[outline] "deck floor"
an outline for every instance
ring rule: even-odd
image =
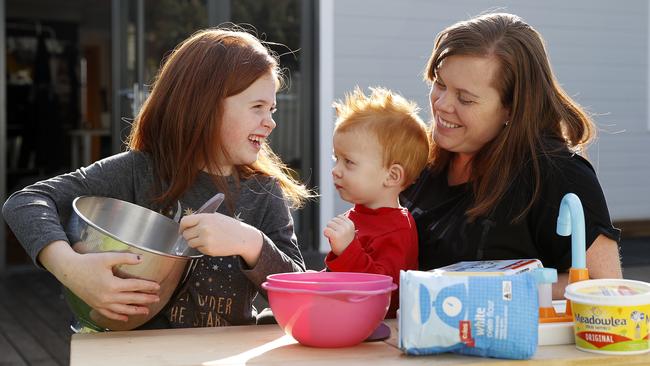
[[[24,366],[33,365],[46,366],[69,365],[70,339],[71,335],[70,324],[72,316],[61,294],[61,286],[51,274],[34,268],[9,269],[0,276],[0,366]],[[650,238],[641,238],[623,241],[622,248],[624,271],[624,277],[650,282]],[[322,257],[312,258],[305,256],[308,267],[314,269],[322,268]]]
[[[13,271],[9,270],[7,274],[2,276],[0,282],[0,365],[9,365],[13,366],[26,365],[69,365],[69,350],[70,338],[72,333],[69,326],[72,316],[61,294],[60,286],[54,277],[45,271],[34,269]]]

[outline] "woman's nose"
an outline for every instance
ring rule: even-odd
[[[451,99],[451,95],[448,91],[432,90],[430,94],[431,105],[432,111],[437,111],[435,110],[442,111],[448,113],[453,113],[453,104]]]

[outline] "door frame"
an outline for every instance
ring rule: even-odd
[[[0,175],[0,196],[3,200],[3,204],[7,193],[6,180],[7,176],[6,155],[7,144],[6,104],[6,36],[5,32],[6,27],[5,0],[0,0],[0,70],[3,70],[0,74],[0,153]],[[7,257],[6,253],[7,249],[5,224],[3,219],[0,225],[0,274],[5,272],[7,265]]]

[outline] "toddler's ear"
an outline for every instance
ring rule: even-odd
[[[400,164],[394,163],[388,169],[388,174],[386,178],[384,183],[386,187],[396,187],[394,186],[400,187],[404,185],[404,168]]]

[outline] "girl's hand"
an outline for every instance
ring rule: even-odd
[[[59,240],[45,247],[39,256],[41,263],[56,276],[59,281],[87,304],[104,316],[112,320],[128,321],[128,315],[148,314],[147,304],[155,303],[160,300],[157,294],[160,288],[156,282],[138,279],[123,279],[113,275],[113,267],[121,264],[136,265],[141,262],[137,255],[130,253],[95,253],[81,254],[74,252],[68,243]]]
[[[341,214],[330,220],[327,226],[324,230],[324,235],[329,241],[332,251],[338,256],[347,248],[354,238],[356,233],[354,224],[345,214]]]
[[[206,213],[204,214],[194,214],[183,217],[180,222],[180,232],[187,242],[189,246],[195,248],[204,254],[211,256],[225,256],[240,255],[251,268],[255,266],[259,257],[262,246],[262,235],[259,230],[245,223],[224,215],[217,213]]]

